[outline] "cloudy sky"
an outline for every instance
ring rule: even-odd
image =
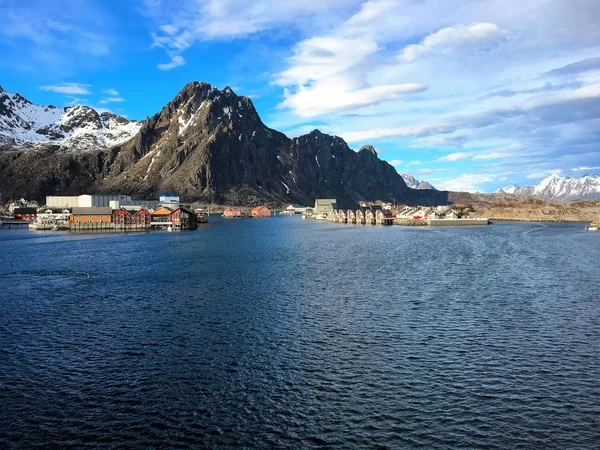
[[[410,173],[443,189],[489,192],[506,184],[535,184],[552,172],[570,176],[600,173],[600,11],[597,0],[371,0],[134,0],[93,2],[0,0],[0,74],[0,85],[9,92],[18,92],[38,104],[86,104],[139,119],[154,114],[190,80],[206,81],[221,88],[230,85],[237,93],[250,96],[266,124],[293,137],[316,128],[342,137],[355,149],[368,142],[401,173]]]

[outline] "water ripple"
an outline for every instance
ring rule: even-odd
[[[597,263],[600,238],[576,225],[546,224],[505,224],[469,229],[420,229],[340,226],[298,220],[294,217],[260,221],[218,221],[196,232],[95,236],[65,234],[33,239],[27,230],[11,230],[2,236],[3,251],[0,262],[0,448],[175,448],[216,447],[496,449],[591,449],[600,447],[600,306],[600,267]]]

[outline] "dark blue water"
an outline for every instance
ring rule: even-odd
[[[217,221],[190,233],[82,234],[0,230],[0,448],[94,447],[171,448],[230,446],[257,447],[567,449],[598,449],[600,440],[600,233],[585,232],[582,224],[505,223],[487,227],[435,229],[337,225],[290,218]]]

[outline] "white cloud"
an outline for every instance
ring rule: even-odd
[[[396,99],[404,95],[426,91],[425,84],[412,82],[373,85],[368,82],[369,62],[384,50],[377,42],[373,26],[395,3],[389,0],[367,2],[363,4],[361,10],[336,29],[326,35],[313,37],[302,41],[295,46],[293,55],[287,61],[290,67],[276,75],[275,84],[284,87],[284,100],[278,107],[290,109],[296,116],[309,117],[354,109]]]
[[[600,170],[600,166],[579,166],[581,167],[576,167],[571,169],[571,170],[576,172],[579,171],[585,171],[596,170]]]
[[[40,86],[40,90],[47,91],[58,93],[74,95],[88,95],[92,93],[89,90],[90,84],[74,83],[64,83],[60,85],[52,85]]]
[[[462,192],[481,192],[486,189],[481,185],[484,184],[493,182],[498,178],[494,174],[483,173],[481,174],[463,174],[457,178],[440,182],[438,182],[438,189],[444,190]]]
[[[393,166],[398,166],[403,164],[403,161],[401,160],[392,160],[387,162]]]
[[[301,42],[295,47],[293,56],[287,59],[292,66],[278,75],[275,82],[281,86],[297,85],[301,86],[336,75],[349,69],[364,61],[365,58],[379,50],[376,42],[369,38],[346,38],[334,36],[325,36],[308,39]]]
[[[464,152],[456,152],[437,159],[437,161],[442,162],[470,161],[484,161],[488,160],[501,159],[507,157],[507,153],[497,152],[471,153]]]
[[[242,38],[268,30],[288,26],[298,26],[302,20],[306,20],[314,28],[316,24],[335,16],[336,12],[353,7],[359,0],[322,0],[318,1],[304,0],[287,1],[273,0],[257,0],[250,2],[246,0],[182,0],[175,8],[170,1],[146,1],[144,13],[160,24],[158,33],[152,33],[153,47],[161,47],[167,49],[169,56],[178,55],[199,41],[234,39]],[[173,60],[164,71],[181,65],[173,65]]]
[[[125,99],[121,97],[109,97],[104,99],[103,99],[98,103],[103,104],[111,103],[124,102],[125,100]]]
[[[118,91],[114,89],[106,89],[102,91],[103,93],[111,96],[116,97],[120,95]]]
[[[425,86],[415,83],[392,85],[386,85],[353,90],[347,79],[340,77],[326,80],[315,84],[311,87],[301,87],[295,92],[285,91],[285,100],[278,106],[292,109],[297,116],[304,117],[312,117],[323,114],[354,109],[365,106],[379,103],[383,101],[395,99],[402,95],[420,92],[427,90]]]
[[[488,49],[497,44],[506,33],[496,25],[491,23],[479,23],[468,26],[459,25],[461,26],[447,27],[429,35],[419,44],[415,44],[409,45],[404,48],[399,56],[400,59],[409,62],[429,55],[436,52],[442,52],[450,50],[465,50],[474,51]]]
[[[453,153],[437,159],[437,161],[444,162],[452,162],[459,161],[468,160],[472,159],[473,155],[470,154],[465,152],[456,152],[458,153]]]
[[[170,62],[168,63],[162,63],[157,65],[157,67],[161,70],[170,70],[177,67],[181,66],[185,64],[185,59],[180,55],[173,55]]]
[[[426,174],[430,174],[434,172],[434,170],[429,168],[420,168],[422,169],[417,169],[412,171],[413,173],[421,175]]]
[[[168,35],[172,36],[173,35],[177,34],[178,30],[179,31],[178,27],[175,26],[170,24],[167,24],[160,26],[159,29]]]

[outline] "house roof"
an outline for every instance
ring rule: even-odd
[[[154,215],[168,215],[172,213],[173,211],[170,209],[166,207],[160,207],[151,214]]]
[[[263,205],[261,205],[252,209],[252,212],[268,211],[270,212],[271,210],[267,207]]]
[[[335,199],[316,199],[315,202],[315,207],[324,206],[328,207],[332,205],[336,205],[337,204],[337,200]]]
[[[186,208],[182,207],[180,207],[171,212],[174,212],[181,211],[187,213],[191,215],[195,215],[196,214]]]
[[[21,208],[16,208],[13,210],[13,214],[37,214],[37,209],[32,207],[19,207]]]
[[[112,215],[113,210],[109,207],[72,207],[72,215]]]

